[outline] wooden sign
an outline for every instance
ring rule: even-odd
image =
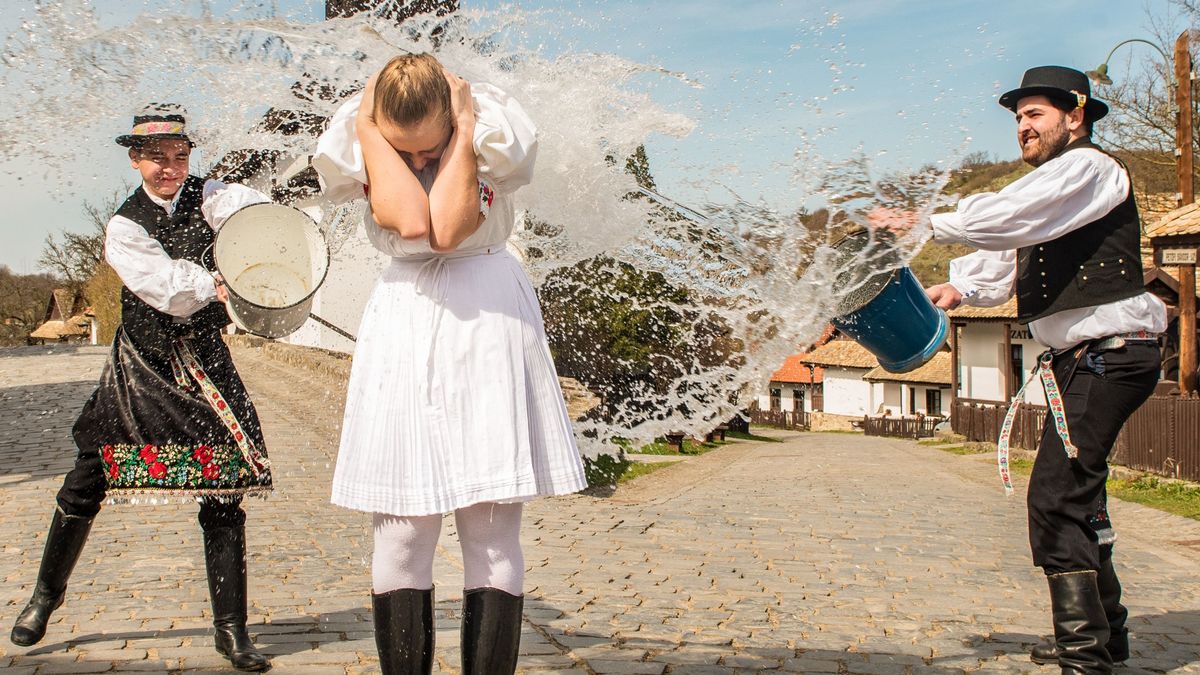
[[[1182,249],[1161,249],[1161,264],[1166,265],[1194,265],[1197,261],[1197,250],[1194,248],[1186,248]]]

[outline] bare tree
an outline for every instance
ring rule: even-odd
[[[81,289],[96,272],[104,260],[104,244],[106,224],[128,193],[128,187],[115,192],[98,205],[86,200],[83,205],[83,213],[91,228],[85,233],[63,231],[57,236],[52,234],[47,236],[46,243],[39,261],[40,266],[53,275],[66,281],[67,285],[74,289]]]
[[[1141,189],[1151,192],[1175,192],[1175,113],[1173,64],[1152,49],[1135,43],[1116,52],[1110,66],[1113,85],[1094,85],[1096,95],[1110,104],[1111,115],[1097,125],[1096,136],[1102,145],[1120,154],[1129,165]],[[1149,41],[1155,43],[1168,57],[1174,53],[1174,42],[1181,31],[1195,27],[1199,0],[1172,0],[1172,10],[1164,15],[1153,15],[1147,9],[1147,26],[1150,32]],[[1199,46],[1194,39],[1192,43],[1192,59],[1196,60]],[[1200,116],[1196,116],[1196,131],[1200,133]]]

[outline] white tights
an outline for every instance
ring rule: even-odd
[[[513,595],[522,595],[524,562],[519,540],[522,505],[485,502],[458,509],[454,513],[464,566],[464,590],[485,587],[497,588]],[[373,589],[376,595],[403,588],[425,590],[433,587],[433,563],[442,522],[442,514],[406,518],[376,512],[373,516],[374,550],[372,563]]]

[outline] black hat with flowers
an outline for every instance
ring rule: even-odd
[[[1089,80],[1085,74],[1077,70],[1061,66],[1042,66],[1029,69],[1024,74],[1020,87],[1007,92],[1000,96],[999,104],[1015,113],[1019,100],[1029,96],[1043,95],[1084,109],[1087,120],[1093,122],[1104,117],[1109,111],[1107,104],[1091,96]]]
[[[119,136],[115,140],[120,146],[135,148],[143,146],[148,141],[160,139],[185,140],[194,148],[194,144],[187,135],[185,128],[186,121],[181,107],[173,104],[150,103],[140,114],[134,116],[131,133]]]

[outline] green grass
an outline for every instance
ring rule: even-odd
[[[1010,473],[1024,475],[1028,476],[1032,472],[1033,464],[1033,460],[1021,458],[1010,457],[1009,461]]]
[[[1126,501],[1136,502],[1153,508],[1200,521],[1200,486],[1174,481],[1169,481],[1150,476],[1144,476],[1134,479],[1110,479],[1107,484],[1107,490],[1110,495]]]
[[[779,443],[784,441],[781,439],[758,435],[751,433],[747,433],[735,431],[726,431],[726,438],[754,441]]]
[[[954,445],[956,446],[940,447],[936,448],[941,451],[956,455],[972,455],[983,454],[989,452],[988,449],[971,446],[961,445]]]
[[[623,484],[643,476],[647,475],[678,462],[633,462],[628,467],[617,479],[617,484]]]
[[[726,444],[727,442],[716,441],[711,443],[707,442],[699,442],[690,438],[684,438],[682,452],[677,453],[672,446],[668,445],[665,441],[658,440],[635,450],[626,451],[638,454],[665,455],[700,455]]]

